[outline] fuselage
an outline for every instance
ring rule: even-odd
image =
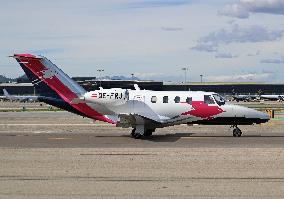
[[[104,89],[87,92],[82,99],[86,101],[89,105],[100,112],[101,114],[113,116],[123,114],[137,114],[157,122],[167,124],[165,123],[174,124],[188,123],[221,124],[249,124],[265,122],[269,120],[268,114],[251,109],[227,103],[220,95],[212,92],[190,91],[162,91],[140,90],[132,90],[126,89],[115,88],[111,89]]]

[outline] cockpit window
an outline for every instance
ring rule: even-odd
[[[223,97],[218,94],[213,94],[213,96],[216,102],[219,106],[224,105],[226,101]]]
[[[211,95],[204,95],[204,102],[207,104],[215,104],[215,102]]]

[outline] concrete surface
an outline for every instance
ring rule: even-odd
[[[128,137],[130,129],[122,129],[101,123],[94,123],[90,120],[86,119],[64,112],[30,112],[12,113],[0,113],[0,198],[121,198],[284,198],[284,120],[275,120],[263,125],[241,127],[244,133],[244,137],[238,138],[231,137],[231,133],[228,126],[195,126],[189,127],[185,125],[158,130],[152,138],[137,140]]]

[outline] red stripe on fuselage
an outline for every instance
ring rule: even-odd
[[[197,117],[199,117],[205,119],[211,119],[212,117],[221,113],[225,111],[218,106],[214,105],[209,105],[205,103],[202,101],[192,101],[192,104],[193,110],[188,111],[181,114],[182,115],[191,115]]]
[[[35,59],[31,57],[21,57],[19,58],[18,58],[20,62],[24,63],[25,66],[31,70],[36,76],[47,84],[52,89],[65,101],[69,103],[70,105],[86,115],[91,118],[102,121],[114,124],[115,122],[107,118],[90,107],[86,104],[84,103],[76,104],[72,104],[71,102],[74,98],[78,98],[78,96],[74,93],[65,85],[55,76],[51,78],[47,78],[43,79],[42,77],[43,75],[43,71],[48,70],[40,61],[39,59]]]

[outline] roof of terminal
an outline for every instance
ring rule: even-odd
[[[256,82],[201,82],[203,83],[199,82],[190,82],[185,84],[181,83],[168,82],[164,82],[164,85],[283,85],[284,87],[284,83],[272,83]]]

